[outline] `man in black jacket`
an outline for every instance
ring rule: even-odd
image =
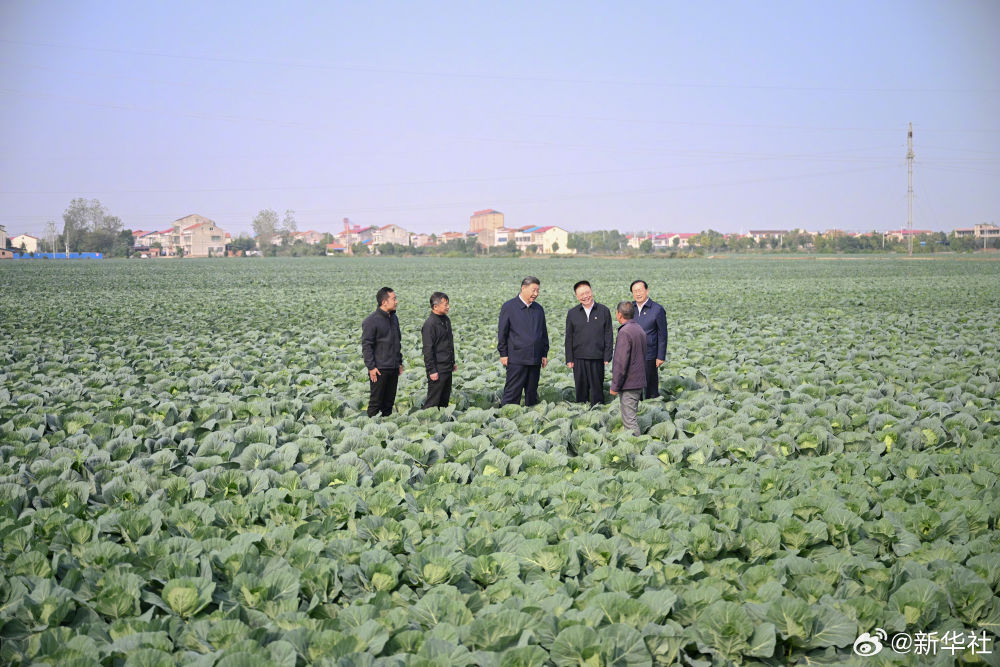
[[[449,297],[441,292],[434,292],[430,298],[431,314],[424,323],[421,330],[423,355],[428,379],[428,392],[423,408],[438,407],[447,407],[451,393],[453,372],[457,367],[455,363],[454,342],[450,320],[448,316],[450,305]]]
[[[376,294],[378,308],[362,322],[362,355],[370,377],[370,398],[367,413],[369,417],[380,413],[384,416],[391,414],[395,399],[399,375],[403,373],[400,327],[396,313],[397,299],[393,289],[384,286]]]
[[[613,345],[611,318],[610,310],[605,306],[595,302],[590,284],[587,280],[581,280],[574,285],[574,293],[580,304],[570,309],[567,314],[565,333],[565,357],[567,366],[573,370],[575,384],[576,402],[588,401],[593,406],[604,402],[604,389],[605,365],[612,359]]]
[[[506,368],[506,379],[501,404],[519,403],[523,391],[526,407],[539,403],[537,390],[541,367],[546,367],[549,344],[544,310],[536,301],[540,288],[540,280],[530,275],[522,281],[519,295],[504,303],[500,312],[498,328],[498,350],[501,362]]]

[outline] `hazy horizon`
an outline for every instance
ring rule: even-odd
[[[775,3],[465,3],[226,3],[14,2],[0,4],[0,147],[0,221],[10,234],[44,235],[49,219],[62,231],[62,213],[74,197],[97,198],[130,229],[159,230],[191,212],[206,216],[234,235],[247,232],[259,209],[294,210],[299,229],[338,232],[345,217],[360,225],[398,224],[412,232],[462,231],[476,209],[503,211],[508,226],[558,225],[572,231],[745,232],[750,229],[885,230],[906,227],[906,124],[914,127],[914,228],[941,231],[998,221],[1000,160],[999,4],[994,2]]]

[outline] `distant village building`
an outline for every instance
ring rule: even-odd
[[[993,224],[982,223],[978,224],[971,228],[963,228],[955,229],[954,233],[956,237],[969,237],[981,240],[985,239],[990,240],[1000,239],[1000,226]]]
[[[527,226],[514,231],[514,240],[520,250],[525,250],[532,245],[536,246],[537,252],[543,254],[575,254],[576,250],[568,248],[568,231],[556,226]]]
[[[423,233],[414,233],[410,235],[410,245],[414,247],[424,247],[436,245],[437,239],[435,235]]]
[[[502,227],[483,231],[479,233],[478,242],[485,247],[498,247],[507,245],[509,241],[513,240],[518,230]]]
[[[344,230],[336,235],[336,242],[348,249],[348,254],[350,254],[350,247],[358,244],[362,244],[370,247],[373,242],[374,233],[378,228],[372,225],[366,226],[351,225],[348,218],[343,218]]]
[[[170,228],[159,231],[133,233],[134,245],[138,250],[148,249],[150,253],[166,256],[175,256],[182,253],[186,257],[224,257],[230,236],[212,220],[197,214],[192,214],[176,220]],[[161,250],[156,250],[157,245]]]
[[[897,242],[901,242],[908,237],[916,237],[922,235],[936,233],[931,230],[911,230],[902,229],[898,230],[893,230],[886,232],[885,238]]]
[[[695,233],[667,233],[656,235],[653,239],[653,244],[654,248],[667,250],[685,248],[689,247],[691,239],[698,235]]]
[[[788,230],[750,230],[747,235],[759,244],[763,240],[777,239],[780,244],[784,237],[789,234]]]
[[[406,246],[410,245],[410,233],[398,225],[394,224],[389,224],[377,229],[373,233],[373,243],[376,245],[384,243],[389,243]]]
[[[309,231],[297,232],[292,235],[293,241],[300,241],[310,245],[317,245],[321,243],[325,235],[314,230],[307,230]]]
[[[488,230],[500,229],[504,227],[504,214],[498,211],[491,209],[486,209],[474,212],[470,218],[470,232],[479,233]],[[480,234],[480,239],[484,238]]]
[[[7,233],[4,225],[0,225],[0,259],[13,259],[13,251],[7,249],[8,239]]]
[[[650,232],[646,234],[626,235],[626,245],[631,248],[635,249],[639,249],[643,241],[650,240],[654,249],[665,250],[684,248],[689,247],[691,239],[698,235],[695,233],[656,233]]]
[[[175,246],[183,249],[184,257],[208,257],[212,256],[221,257],[225,255],[226,237],[225,231],[218,227],[214,221],[197,214],[191,214],[175,221],[172,234]]]
[[[653,236],[650,232],[646,234],[626,235],[626,245],[631,248],[635,249],[639,249],[643,241],[648,239],[652,240]]]
[[[479,244],[485,247],[493,247],[503,245],[507,242],[508,232],[512,231],[505,227],[501,226],[502,227],[482,229],[475,232],[470,232],[470,234],[475,234]],[[504,240],[498,240],[498,234]]]
[[[26,234],[22,233],[10,239],[10,244],[14,252],[22,252],[33,253],[38,252],[39,242],[39,238]]]

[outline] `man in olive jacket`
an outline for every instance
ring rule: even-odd
[[[640,433],[637,418],[637,409],[643,389],[646,385],[646,365],[645,361],[647,337],[641,326],[634,319],[635,307],[631,302],[623,301],[618,304],[616,311],[616,318],[620,325],[613,359],[612,380],[610,390],[611,395],[620,395],[621,416],[624,428],[631,431],[637,437]]]
[[[604,391],[605,365],[611,360],[613,351],[612,318],[610,311],[606,306],[595,302],[591,286],[587,280],[581,280],[574,285],[574,294],[580,303],[567,312],[565,334],[565,353],[566,365],[573,370],[576,402],[582,403],[588,401],[592,406],[604,403]]]
[[[384,417],[392,413],[399,377],[403,373],[400,327],[396,313],[397,299],[393,289],[384,286],[376,294],[378,308],[362,322],[362,354],[370,379],[370,398],[367,413],[369,417],[381,413]]]
[[[453,335],[449,316],[450,302],[448,296],[441,292],[434,292],[430,298],[431,313],[423,325],[421,330],[423,355],[428,381],[427,396],[422,408],[439,407],[447,407],[450,399],[453,372],[456,368]]]

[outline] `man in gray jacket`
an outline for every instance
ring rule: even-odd
[[[635,307],[632,302],[624,301],[617,305],[616,318],[620,325],[613,358],[612,382],[610,388],[611,395],[619,395],[622,421],[625,429],[630,431],[636,436],[640,435],[637,417],[637,410],[642,391],[646,384],[646,335],[642,327],[634,321]]]

